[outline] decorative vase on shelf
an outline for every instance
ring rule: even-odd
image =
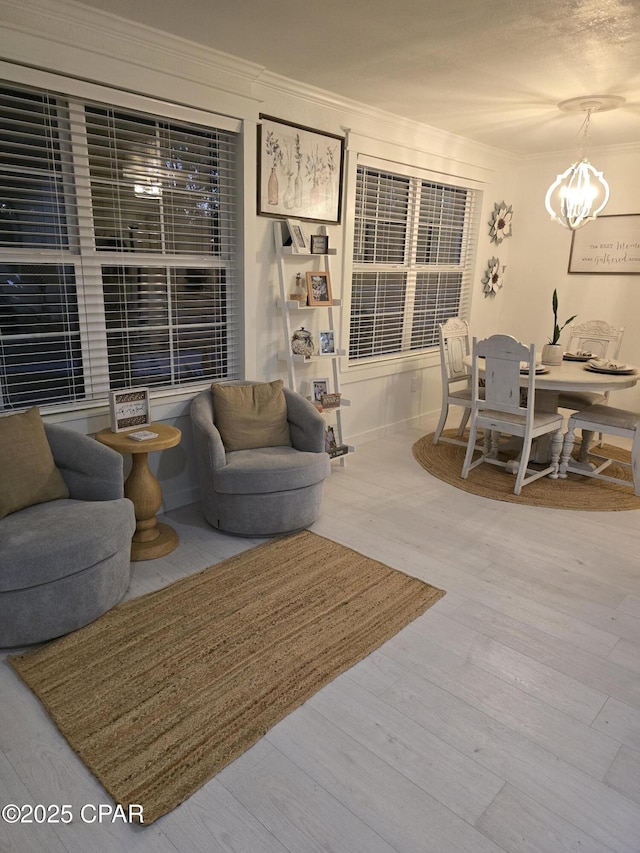
[[[301,306],[307,306],[307,288],[305,284],[301,273],[297,273],[295,280],[295,283],[289,295],[290,300],[298,302]]]
[[[563,347],[559,344],[546,343],[542,349],[541,361],[543,365],[561,365],[563,358]]]
[[[313,338],[310,332],[303,327],[292,334],[291,347],[293,354],[302,355],[306,358],[310,358],[314,353],[315,348]]]

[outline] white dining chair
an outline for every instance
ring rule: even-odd
[[[438,326],[441,372],[442,397],[440,418],[433,437],[433,443],[437,445],[439,441],[465,446],[467,442],[461,439],[470,415],[472,394],[471,389],[471,373],[464,359],[470,355],[470,340],[468,323],[460,317],[453,317]],[[463,407],[464,411],[457,432],[458,438],[443,437],[442,434],[452,405]]]
[[[564,440],[559,474],[559,478],[566,478],[568,471],[606,481],[624,485],[631,485],[628,481],[601,473],[615,461],[617,465],[623,465],[631,468],[634,494],[640,496],[640,412],[629,411],[605,405],[595,405],[570,416]],[[631,462],[627,463],[612,459],[603,455],[592,453],[591,457],[602,461],[591,469],[585,469],[584,464],[577,464],[571,455],[575,440],[575,429],[590,432],[596,432],[628,438],[632,439]]]
[[[624,332],[624,327],[615,328],[603,320],[593,320],[580,324],[569,325],[569,340],[567,350],[572,353],[583,352],[590,352],[594,358],[618,358]],[[558,407],[571,410],[581,410],[591,405],[608,404],[609,392],[602,394],[595,392],[562,392],[559,396]]]
[[[498,444],[501,433],[523,438],[513,494],[519,495],[522,487],[547,474],[553,479],[557,478],[562,444],[563,416],[555,412],[539,412],[535,410],[535,344],[527,346],[506,335],[495,335],[480,341],[473,339],[472,354],[472,401],[469,439],[461,476],[465,480],[471,470],[484,462],[512,469],[513,463],[498,459]],[[533,438],[553,432],[550,463],[539,469],[528,468]],[[479,458],[473,460],[478,429],[484,429],[484,444]],[[522,396],[520,383],[521,363],[526,365],[527,376],[527,394]],[[484,394],[480,395],[480,373],[484,374]]]

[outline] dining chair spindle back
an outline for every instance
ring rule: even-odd
[[[441,370],[442,400],[440,418],[433,437],[433,443],[437,445],[439,441],[465,446],[467,442],[461,439],[468,421],[471,409],[471,374],[464,360],[470,356],[470,340],[468,323],[460,317],[452,317],[438,327]],[[463,407],[464,411],[457,432],[458,438],[443,437],[442,433],[446,423],[451,405]]]
[[[573,324],[569,326],[569,332],[568,353],[589,352],[595,358],[618,358],[624,332],[624,327],[615,328],[603,320],[593,320],[580,324]],[[602,394],[591,392],[565,392],[560,394],[558,404],[560,408],[572,410],[580,410],[592,405],[608,404],[609,392]]]
[[[483,340],[473,339],[472,354],[472,392],[470,433],[461,477],[466,480],[470,470],[484,462],[511,469],[513,462],[498,459],[499,440],[501,433],[522,438],[522,449],[517,467],[514,494],[519,495],[523,486],[543,476],[549,475],[553,479],[557,478],[562,441],[563,418],[558,412],[535,411],[535,344],[527,346],[506,335],[495,335]],[[550,463],[539,469],[529,468],[529,462],[533,438],[552,432]],[[484,445],[478,458],[473,460],[478,429],[484,429]],[[528,372],[526,395],[521,394],[521,368]],[[481,372],[484,374],[484,390],[480,395]]]

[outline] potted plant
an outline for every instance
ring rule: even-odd
[[[577,315],[572,315],[560,326],[558,322],[558,301],[557,290],[553,289],[552,306],[554,317],[553,335],[549,342],[543,346],[542,355],[542,364],[555,365],[561,364],[563,356],[563,351],[562,347],[559,343],[560,335],[565,326],[575,319]]]

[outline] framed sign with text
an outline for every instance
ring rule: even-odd
[[[640,214],[600,216],[582,228],[573,232],[568,269],[569,274],[640,274]]]

